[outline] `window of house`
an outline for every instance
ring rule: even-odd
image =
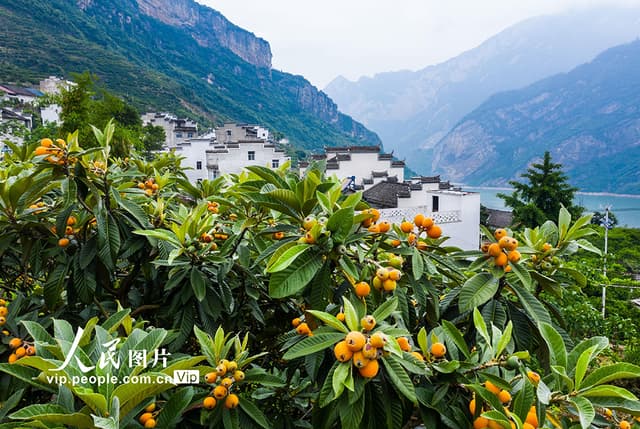
[[[434,212],[438,212],[439,210],[439,196],[432,196],[432,211]]]
[[[248,160],[253,161],[251,160],[255,160],[255,151],[248,151]]]
[[[201,170],[202,168],[202,161],[197,161],[196,164],[196,168],[197,170]]]
[[[230,130],[226,130],[226,141],[230,141],[231,139],[232,131]]]
[[[271,167],[274,168],[278,168],[279,166],[279,159],[273,159],[272,162]]]
[[[216,167],[216,169],[209,169],[209,179],[212,180],[218,177],[219,177],[219,171]]]
[[[192,138],[193,137],[193,133],[191,132],[190,131],[187,135],[188,138]]]
[[[182,138],[182,134],[181,132],[177,132],[176,135],[177,138]]]

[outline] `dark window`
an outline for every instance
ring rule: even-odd
[[[187,135],[188,138],[192,138],[193,137],[193,133],[191,132],[190,131]]]
[[[251,160],[255,160],[255,151],[248,151],[248,160],[253,161]]]
[[[181,132],[177,132],[176,135],[177,138],[182,138],[182,134]]]
[[[279,159],[273,159],[272,162],[272,168],[278,168],[279,166]]]
[[[437,196],[432,196],[432,211],[434,212],[438,212],[439,210],[439,197]]]
[[[197,170],[201,170],[202,168],[202,161],[197,161],[196,164],[196,168]]]

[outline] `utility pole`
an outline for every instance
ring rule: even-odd
[[[607,205],[605,208],[605,213],[604,226],[605,230],[604,243],[604,255],[603,270],[603,274],[606,281],[607,275],[607,264],[608,242],[608,231],[610,227],[609,220],[609,213],[611,206]],[[602,316],[604,320],[606,311],[606,283],[604,283],[602,287]]]

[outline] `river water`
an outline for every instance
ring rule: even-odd
[[[640,228],[640,195],[627,195],[579,192],[575,199],[576,203],[585,208],[590,212],[598,211],[603,213],[606,206],[610,206],[610,210],[614,213],[618,220],[618,226],[626,226],[636,228]],[[505,209],[504,201],[496,196],[497,193],[503,193],[507,194],[512,191],[507,188],[494,188],[462,187],[466,191],[477,192],[480,194],[481,204],[489,208],[498,209]]]

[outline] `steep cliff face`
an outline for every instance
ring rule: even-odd
[[[123,96],[141,110],[162,110],[192,117],[209,127],[227,120],[261,124],[286,136],[295,148],[318,150],[324,146],[365,145],[381,144],[379,137],[351,118],[339,112],[334,102],[302,77],[271,69],[271,52],[267,42],[234,25],[218,12],[189,0],[3,0],[0,4],[0,28],[12,29],[0,33],[0,82],[19,82],[32,83],[52,74],[69,77],[72,72],[91,71],[108,90]]]
[[[221,14],[214,10],[198,4],[191,0],[136,0],[141,12],[171,26],[186,28],[201,46],[209,47],[213,44],[218,44],[228,49],[247,62],[258,67],[271,68],[272,54],[268,42],[241,28],[231,23]]]
[[[640,66],[640,40],[605,51],[594,60],[567,73],[554,76],[522,89],[498,94],[492,97],[468,115],[442,140],[434,147],[432,162],[435,172],[442,173],[452,180],[481,185],[503,185],[515,178],[548,149],[556,162],[562,164],[572,183],[586,191],[603,191],[623,193],[640,193],[640,113],[640,75],[636,72]]]

